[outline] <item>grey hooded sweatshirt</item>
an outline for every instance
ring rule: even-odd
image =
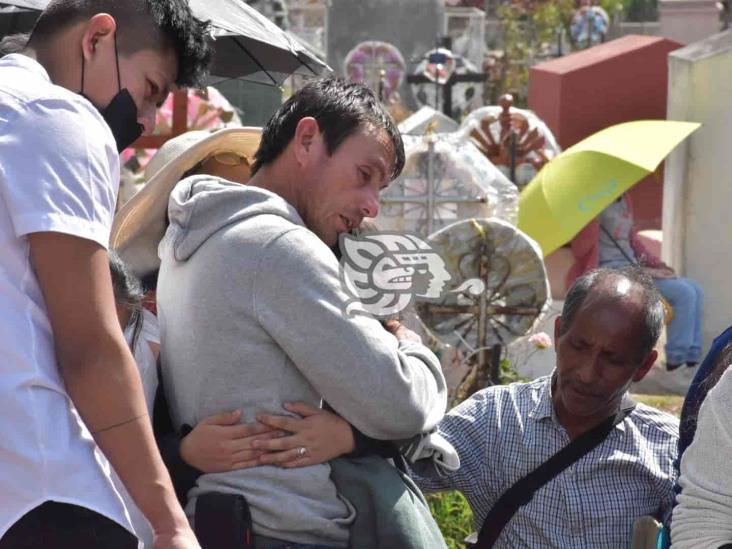
[[[157,296],[161,329],[163,377],[175,426],[194,425],[211,414],[238,409],[243,411],[242,423],[262,412],[292,415],[282,407],[285,401],[302,401],[318,407],[324,398],[340,415],[366,435],[379,439],[403,439],[435,427],[446,409],[446,385],[436,356],[420,343],[398,341],[374,319],[358,316],[349,319],[343,311],[348,298],[340,283],[338,262],[330,249],[306,227],[295,209],[279,196],[260,188],[229,183],[209,176],[195,176],[178,183],[169,201],[170,226],[159,248],[161,263]],[[189,495],[188,515],[193,516],[197,495],[211,491],[244,494],[251,508],[255,533],[292,542],[347,546],[354,509],[338,493],[331,479],[329,463],[296,469],[263,466],[201,476]]]

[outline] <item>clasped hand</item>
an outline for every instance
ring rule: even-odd
[[[284,408],[300,417],[295,417],[270,414],[259,414],[256,422],[240,424],[241,411],[220,414],[204,419],[181,442],[181,456],[186,463],[206,473],[222,472],[261,465],[273,465],[288,468],[293,468],[319,464],[353,451],[354,441],[351,426],[339,416],[331,412],[301,402],[285,403]]]

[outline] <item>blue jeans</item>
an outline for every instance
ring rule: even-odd
[[[674,312],[673,320],[667,328],[667,341],[665,349],[667,363],[676,364],[687,362],[699,362],[701,355],[701,325],[703,313],[703,291],[700,285],[692,280],[684,278],[677,278],[673,279],[653,279],[662,296],[672,305]]]

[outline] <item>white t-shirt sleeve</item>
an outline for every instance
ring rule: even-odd
[[[3,151],[4,162],[0,169],[0,192],[7,206],[16,236],[20,237],[35,232],[59,232],[92,240],[107,248],[119,184],[119,159],[111,132],[90,103],[79,97],[78,100],[46,99],[33,101],[20,108],[9,125],[13,130],[0,137],[0,147]]]

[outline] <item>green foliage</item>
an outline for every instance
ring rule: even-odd
[[[612,20],[615,16],[619,16],[624,19],[628,5],[637,0],[601,0],[597,3],[607,12],[612,22]],[[648,1],[646,0],[640,0],[643,1]]]
[[[507,358],[503,358],[500,364],[501,380],[501,384],[505,384],[504,385],[516,382],[527,382],[531,381],[530,379],[523,377],[518,373],[517,369],[513,367],[511,360]]]
[[[456,389],[450,401],[449,406],[451,408],[456,406],[468,398],[477,391],[484,388],[486,382],[490,384],[487,380],[492,379],[491,367],[488,363],[480,366],[474,361],[477,354],[473,354],[473,360],[470,364],[470,369],[463,378]],[[518,371],[514,368],[510,359],[503,357],[499,363],[498,384],[503,385],[515,382],[524,382],[529,380],[519,375]]]
[[[568,31],[574,9],[574,0],[556,0],[548,1],[517,0],[503,4],[498,8],[497,13],[502,22],[503,30],[504,53],[502,64],[500,81],[501,93],[512,93],[517,106],[526,106],[528,82],[529,67],[541,58],[548,57],[552,48],[557,41],[561,28]]]
[[[428,495],[427,499],[432,513],[447,543],[448,549],[459,549],[464,547],[463,541],[473,530],[473,516],[467,501],[461,493],[456,491],[451,491]]]
[[[683,405],[684,397],[676,395],[654,395],[634,394],[633,397],[636,401],[658,409],[680,418],[681,410]]]

